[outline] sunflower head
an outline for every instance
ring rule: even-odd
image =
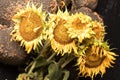
[[[92,78],[98,74],[104,75],[103,74],[106,72],[106,68],[108,68],[112,66],[111,63],[114,63],[115,58],[116,54],[112,52],[108,51],[101,47],[92,45],[93,46],[91,46],[86,50],[86,54],[84,56],[80,56],[78,60],[78,62],[80,73],[81,75],[86,77],[89,76]]]
[[[51,46],[53,50],[57,53],[61,53],[63,55],[66,53],[71,53],[71,52],[73,49],[76,54],[77,52],[77,48],[75,44],[74,39],[71,38],[67,32],[69,30],[65,27],[65,23],[66,25],[68,21],[70,16],[68,12],[67,13],[67,9],[65,12],[63,12],[59,10],[58,10],[57,14],[50,14],[49,17],[50,17],[48,25],[49,27],[48,35],[51,42]]]
[[[41,42],[44,36],[43,36],[45,28],[46,28],[45,25],[46,22],[45,21],[46,16],[45,13],[42,12],[42,6],[38,8],[35,7],[33,3],[31,7],[29,3],[28,3],[25,9],[21,10],[16,14],[14,15],[12,19],[15,23],[14,29],[11,33],[12,37],[12,40],[19,41],[21,42],[21,46],[25,46],[25,48],[27,52],[27,53],[31,53],[30,52],[33,48],[34,50],[37,49],[38,45],[43,43]]]
[[[104,39],[105,31],[105,27],[102,23],[95,21],[92,22],[93,28],[94,33],[95,31],[95,36],[93,36],[97,39]]]
[[[90,38],[93,33],[94,35],[94,32],[92,30],[92,22],[91,24],[92,20],[91,17],[88,16],[82,13],[77,13],[73,15],[72,15],[70,20],[66,26],[68,29],[69,36],[72,38],[78,38],[78,39],[80,43],[86,38]]]
[[[20,73],[17,79],[18,80],[30,80],[30,78],[26,73],[22,73],[21,75]]]

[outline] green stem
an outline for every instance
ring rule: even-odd
[[[61,65],[65,62],[68,57],[68,55],[63,55],[65,56],[62,56],[58,62],[59,65]]]
[[[76,58],[73,56],[71,57],[67,60],[61,65],[61,68],[63,68],[68,64],[74,59]]]
[[[33,70],[37,62],[35,61],[34,61],[28,73],[28,74],[32,73]]]
[[[44,46],[43,47],[43,48],[37,58],[35,58],[33,62],[29,64],[31,65],[31,67],[28,73],[28,74],[32,73],[33,69],[34,69],[37,62],[37,59],[39,59],[39,58],[41,55],[42,54],[45,52],[46,52],[48,45],[49,47],[50,41],[46,41]],[[29,65],[28,64],[28,66],[29,66]]]
[[[48,61],[50,61],[56,54],[57,53],[53,53],[47,60]]]
[[[50,45],[50,41],[47,40],[45,43],[45,46],[44,44],[43,48],[38,56],[35,60],[39,59],[39,57],[43,54],[45,54],[43,53],[47,51],[47,47]]]

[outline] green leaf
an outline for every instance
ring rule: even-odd
[[[66,70],[63,71],[64,75],[63,80],[68,80],[70,72]]]
[[[56,62],[52,63],[51,63],[48,68],[48,74],[45,78],[44,80],[59,80],[62,75],[62,72],[59,66]]]
[[[37,62],[35,68],[38,68],[43,67],[50,64],[52,61],[47,61],[47,59],[45,59],[45,58],[41,56],[41,58],[40,56],[38,60],[37,58]]]
[[[39,71],[37,76],[35,80],[44,80],[43,76],[43,72],[41,71]]]

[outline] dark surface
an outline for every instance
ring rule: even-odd
[[[120,21],[120,0],[103,0],[99,0],[100,2],[99,6],[98,4],[97,12],[102,15],[102,16],[104,20],[105,25],[107,26],[106,28],[107,36],[106,34],[106,39],[110,41],[109,42],[111,46],[111,48],[117,48],[117,49],[113,51],[120,55],[120,33],[119,29],[120,31],[120,25],[119,27]],[[96,79],[99,80],[120,80],[120,57],[117,57],[116,64],[115,63],[114,68],[107,69],[107,72],[102,79]],[[103,1],[105,2],[103,3],[102,1]]]
[[[108,40],[111,46],[111,48],[118,48],[114,50],[115,53],[120,54],[120,28],[119,23],[120,25],[120,0],[99,0],[98,5],[96,11],[101,15],[104,20],[105,25],[107,26],[106,29],[107,34],[106,36],[106,40]],[[107,69],[106,75],[105,73],[102,79],[99,75],[94,79],[97,80],[120,80],[120,58],[119,56],[115,62],[117,63],[114,66],[113,64],[114,68],[111,68]],[[19,72],[18,71],[17,67],[13,66],[9,66],[1,64],[0,65],[0,80],[16,80],[16,78]],[[77,78],[77,75],[74,75],[78,73],[74,71],[76,71],[77,70],[73,67],[69,67],[72,66],[74,66],[70,64],[68,67],[68,68],[71,72],[69,80],[91,80],[88,78],[81,78],[83,77]]]
[[[10,41],[11,37],[9,34],[10,34],[10,33],[13,29],[13,27],[9,27],[11,28],[5,28],[0,30],[0,62],[5,64],[14,65],[18,65],[23,64],[23,63],[25,60],[27,56],[26,53],[23,48],[19,46],[19,43],[12,41]]]
[[[1,64],[0,65],[0,80],[16,80],[17,75],[18,75],[17,67],[13,66],[9,66]]]

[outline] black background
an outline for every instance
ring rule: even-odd
[[[104,20],[104,24],[108,27],[106,27],[106,31],[107,33],[105,39],[106,37],[106,41],[107,39],[111,47],[112,48],[118,48],[114,50],[115,53],[120,54],[120,0],[99,0],[98,5],[95,11],[99,13]],[[115,60],[116,64],[112,66],[115,66],[112,68],[107,69],[106,75],[105,73],[104,76],[101,78],[99,74],[96,78],[95,76],[95,80],[120,80],[120,57],[117,57],[117,58],[116,62]],[[0,80],[16,80],[16,78],[19,72],[18,73],[18,68],[14,66],[11,66],[0,64]],[[76,77],[78,76],[74,74],[77,74],[77,72],[75,68],[71,66],[73,66],[72,62],[71,65],[70,63],[67,67],[69,71],[70,70],[71,72],[69,80],[90,80],[90,78]]]

